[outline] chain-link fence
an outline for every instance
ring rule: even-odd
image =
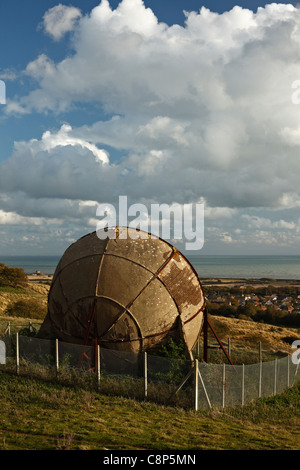
[[[219,408],[246,404],[253,400],[278,394],[296,383],[300,378],[300,368],[290,355],[273,361],[247,365],[235,365],[203,363],[197,360],[191,361],[158,356],[147,354],[139,354],[102,348],[97,345],[86,346],[58,341],[41,339],[16,333],[11,335],[2,335],[2,358],[4,357],[3,346],[5,350],[5,360],[0,361],[3,369],[12,369],[19,373],[35,366],[41,367],[55,373],[56,377],[66,371],[75,371],[83,377],[83,373],[90,373],[99,389],[118,392],[121,386],[123,393],[133,397],[145,397],[163,403],[175,403],[197,409]]]
[[[299,365],[293,362],[292,356],[288,355],[286,357],[268,362],[261,362],[256,364],[246,365],[209,364],[203,363],[198,363],[198,378],[197,382],[198,396],[198,404],[199,408],[217,407],[217,408],[229,406],[244,405],[255,399],[267,397],[281,393],[286,389],[295,384],[300,377]]]
[[[15,321],[11,322],[10,321],[6,322],[1,322],[0,325],[0,338],[4,335],[9,335],[14,334],[17,332],[21,332],[25,333],[29,336],[31,335],[35,335],[36,333],[39,329],[42,323],[43,322],[36,322],[30,321],[25,323],[21,321],[23,319],[20,319],[20,322]]]

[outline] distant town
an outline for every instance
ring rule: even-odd
[[[208,301],[214,303],[232,305],[243,307],[247,304],[251,304],[263,310],[266,310],[271,307],[278,311],[282,311],[292,313],[296,313],[300,314],[300,295],[289,295],[287,296],[275,294],[267,295],[246,294],[234,295],[233,294],[212,292],[213,293],[208,293],[206,297]]]
[[[244,318],[273,323],[278,323],[300,326],[300,285],[294,283],[274,286],[266,283],[257,284],[253,283],[253,285],[232,282],[231,284],[216,280],[215,285],[209,284],[203,286],[206,300],[210,313],[220,315]]]

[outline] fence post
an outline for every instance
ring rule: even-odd
[[[244,404],[245,388],[245,366],[246,365],[242,364],[242,407]]]
[[[288,353],[287,358],[287,386],[289,389],[290,383],[290,357]]]
[[[259,388],[258,395],[260,399],[262,395],[262,368],[263,364],[261,360],[260,359],[259,366]]]
[[[97,377],[98,391],[100,387],[100,345],[97,345]]]
[[[194,405],[196,412],[198,409],[198,398],[199,380],[199,370],[198,359],[195,359],[194,364],[194,391],[195,401]]]
[[[56,371],[56,376],[58,375],[59,365],[59,352],[58,343],[58,339],[56,339],[55,357]]]
[[[17,331],[16,336],[16,373],[19,374],[19,334]]]
[[[277,359],[275,359],[274,364],[274,395],[276,395],[277,391]]]
[[[11,331],[10,326],[10,322],[8,322],[6,329],[4,333],[4,334],[8,334],[10,336]]]
[[[259,362],[262,362],[262,344],[263,343],[259,342]]]
[[[144,352],[144,397],[146,398],[148,394],[148,387],[147,370],[147,352]]]
[[[225,374],[225,362],[223,365],[223,370],[222,387],[223,391],[222,392],[222,406],[224,409],[225,405],[225,383],[226,379]]]

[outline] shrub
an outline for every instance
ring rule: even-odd
[[[28,280],[26,275],[23,269],[22,268],[10,267],[5,266],[3,263],[0,263],[0,286],[8,286],[16,288],[17,287],[23,287],[28,285]]]
[[[246,301],[245,305],[240,305],[237,309],[237,314],[240,315],[244,315],[251,318],[255,317],[256,313],[257,313],[257,309],[255,305],[251,303],[247,302]]]
[[[40,319],[44,319],[46,312],[46,306],[39,301],[35,299],[22,299],[15,302],[11,302],[7,307],[6,312],[7,315],[17,317],[25,318]]]
[[[170,338],[167,343],[162,345],[160,349],[157,351],[157,355],[164,357],[178,359],[186,359],[184,342],[181,340],[175,340],[172,338]]]

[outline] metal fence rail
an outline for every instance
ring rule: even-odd
[[[143,393],[146,398],[150,387],[172,386],[172,395],[179,395],[184,389],[190,398],[190,405],[196,409],[221,408],[247,404],[253,400],[278,394],[296,383],[300,378],[300,367],[289,354],[283,358],[268,362],[260,362],[250,365],[212,364],[199,362],[197,359],[193,362],[185,360],[168,358],[147,354],[138,354],[101,348],[97,345],[91,346],[85,346],[21,335],[17,333],[13,335],[2,335],[2,341],[5,345],[6,359],[0,368],[16,366],[16,373],[20,373],[20,366],[32,364],[53,368],[57,375],[61,369],[75,369],[81,372],[94,372],[100,389],[103,378],[114,378],[119,380],[140,380],[143,384]]]

